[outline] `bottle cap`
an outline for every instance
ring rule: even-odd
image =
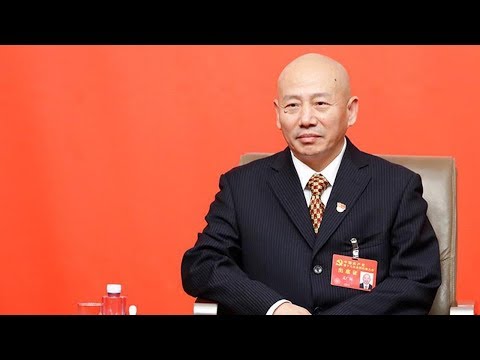
[[[121,293],[121,284],[107,284],[107,293],[112,293],[117,294]]]
[[[137,313],[137,309],[136,305],[130,305],[129,308],[129,315],[136,315]]]

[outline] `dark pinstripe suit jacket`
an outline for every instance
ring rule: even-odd
[[[219,303],[219,313],[252,314],[265,314],[272,304],[281,299],[287,299],[317,314],[428,314],[441,281],[438,241],[426,214],[427,204],[422,195],[423,190],[420,176],[406,168],[360,151],[347,138],[347,147],[330,195],[318,235],[314,233],[303,191],[288,148],[272,156],[232,169],[220,177],[220,189],[206,217],[207,225],[199,235],[196,244],[184,254],[181,270],[184,290],[192,296],[208,298]],[[377,286],[370,292],[330,285],[332,254],[352,255],[352,247],[350,241],[352,237],[358,238],[360,257],[378,260]],[[337,201],[347,205],[346,211],[336,212]],[[319,264],[324,271],[312,271]]]

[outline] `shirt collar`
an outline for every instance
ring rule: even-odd
[[[331,186],[333,186],[342,159],[345,152],[347,143],[344,137],[344,144],[340,152],[334,160],[323,169],[320,173],[327,179]],[[310,178],[313,174],[318,173],[307,165],[302,162],[296,158],[292,151],[290,150],[292,157],[293,163],[300,180],[303,189],[305,189]]]

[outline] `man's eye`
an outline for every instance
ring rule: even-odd
[[[282,110],[286,113],[293,114],[297,112],[300,108],[300,104],[293,103],[289,103],[284,106],[284,110]]]

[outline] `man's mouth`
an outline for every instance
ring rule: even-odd
[[[311,133],[306,133],[308,134],[303,134],[298,136],[297,139],[298,140],[303,143],[310,143],[315,141],[316,139],[320,138],[320,135]]]

